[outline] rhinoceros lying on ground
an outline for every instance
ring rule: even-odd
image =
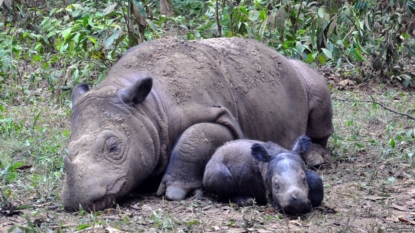
[[[263,143],[259,141],[242,139],[229,142],[219,148],[212,156],[211,160],[207,163],[203,179],[203,186],[214,193],[218,195],[219,200],[227,202],[230,200],[241,205],[246,205],[253,197],[259,204],[264,204],[267,198],[277,210],[293,214],[302,214],[310,211],[312,206],[320,206],[324,196],[324,190],[321,178],[313,171],[307,168],[305,163],[302,158],[309,149],[311,145],[310,139],[306,136],[301,136],[296,143],[291,151],[287,150],[272,142]]]
[[[147,179],[164,174],[157,195],[165,194],[170,200],[180,200],[193,191],[200,190],[205,166],[216,148],[229,141],[244,137],[264,141],[272,140],[289,149],[299,135],[306,134],[316,143],[325,146],[329,137],[333,133],[330,93],[323,78],[306,64],[300,61],[287,59],[268,47],[255,41],[237,38],[219,38],[196,41],[182,41],[174,39],[162,39],[144,43],[131,49],[110,69],[106,78],[92,91],[84,84],[75,87],[72,94],[72,132],[68,157],[63,158],[66,172],[62,194],[63,204],[68,209],[76,210],[81,206],[85,209],[102,209],[110,205]]]

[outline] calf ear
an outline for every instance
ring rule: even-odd
[[[311,139],[305,135],[301,135],[297,140],[292,150],[294,152],[298,154],[302,155],[306,153],[307,153],[311,146]]]
[[[323,182],[320,176],[312,170],[308,169],[306,173],[306,178],[309,189],[308,198],[310,201],[313,207],[319,206],[322,202],[324,197],[324,189]]]
[[[84,94],[89,91],[89,87],[88,84],[77,84],[73,89],[71,96],[72,106],[74,106],[75,102]]]
[[[122,89],[118,91],[118,94],[121,99],[125,104],[132,105],[137,104],[143,102],[150,92],[151,91],[153,82],[151,77],[145,77],[147,78],[140,79],[138,80],[129,87]]]
[[[268,153],[268,151],[264,146],[264,145],[257,143],[256,143],[252,145],[251,150],[251,155],[256,159],[262,162],[268,162],[270,161],[272,156]]]

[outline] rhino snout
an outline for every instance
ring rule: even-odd
[[[279,201],[280,207],[285,212],[287,212],[293,214],[298,214],[305,213],[311,210],[311,203],[308,198],[307,192],[304,191],[297,188],[293,189],[286,193],[282,195],[282,200]]]
[[[117,179],[111,179],[111,177],[107,177],[106,174],[98,173],[93,165],[86,166],[83,164],[79,164],[72,162],[65,156],[64,159],[64,163],[66,171],[65,180],[62,192],[62,199],[65,209],[70,210],[78,210],[81,205],[83,209],[90,210],[101,210],[113,204],[116,199],[116,195],[123,190],[128,182],[126,176],[121,176]]]

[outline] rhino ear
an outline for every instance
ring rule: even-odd
[[[151,77],[145,77],[147,78],[140,79],[138,80],[129,87],[122,89],[118,91],[118,94],[121,99],[125,104],[132,105],[140,103],[145,100],[145,99],[150,92],[152,88],[152,84],[153,82]]]
[[[262,162],[268,162],[270,161],[272,157],[268,152],[268,151],[264,146],[264,145],[257,143],[256,143],[252,145],[251,150],[251,155],[256,159]]]
[[[307,153],[311,146],[311,139],[305,135],[301,135],[297,140],[292,150],[294,152],[300,155]]]
[[[88,84],[77,84],[73,89],[71,96],[72,106],[73,106],[77,99],[90,90]]]

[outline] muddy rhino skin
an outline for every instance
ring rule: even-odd
[[[299,61],[287,59],[268,47],[256,41],[237,38],[218,38],[198,41],[182,41],[174,39],[162,39],[144,43],[129,50],[109,71],[106,78],[92,90],[84,84],[75,87],[72,94],[72,132],[68,156],[64,158],[66,172],[62,195],[63,203],[66,209],[76,210],[81,206],[85,209],[102,209],[111,205],[147,179],[159,175],[163,175],[157,194],[165,194],[170,200],[181,200],[193,192],[201,189],[204,167],[216,148],[231,140],[247,138],[263,141],[270,140],[290,149],[299,135],[306,134],[316,143],[325,146],[329,137],[333,133],[330,93],[323,78],[307,65]]]
[[[220,201],[226,202],[231,201],[240,205],[247,205],[252,203],[250,199],[254,199],[258,204],[264,204],[268,201],[272,204],[274,208],[285,213],[296,214],[301,214],[309,212],[311,208],[320,205],[324,197],[324,190],[322,180],[315,172],[307,168],[305,163],[302,158],[310,148],[311,142],[307,136],[301,136],[296,143],[291,151],[283,148],[276,143],[242,139],[229,142],[218,148],[212,156],[211,160],[207,163],[203,179],[203,186],[217,195]]]

